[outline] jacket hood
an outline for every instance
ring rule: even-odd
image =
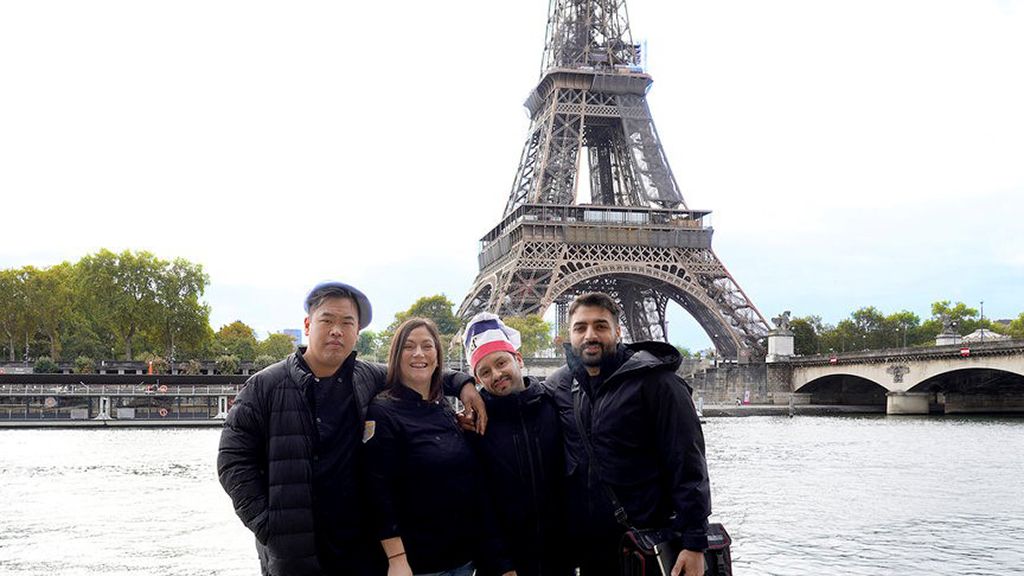
[[[630,373],[638,373],[654,369],[676,371],[681,364],[682,356],[674,346],[663,342],[653,341],[642,341],[628,344],[619,344],[615,355],[611,357],[606,357],[602,365],[602,374],[606,374],[604,380]],[[586,373],[579,358],[573,351],[569,344],[565,344],[567,364],[571,372],[579,377]]]

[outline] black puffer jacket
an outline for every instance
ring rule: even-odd
[[[526,390],[517,394],[500,397],[481,391],[488,410],[488,429],[484,436],[470,435],[482,466],[488,494],[492,497],[498,527],[518,576],[566,576],[574,573],[566,545],[564,453],[558,413],[553,397],[534,378],[526,377]],[[485,576],[491,576],[485,571],[477,571]]]
[[[607,498],[590,464],[579,435],[573,411],[574,382],[582,392],[581,411],[583,425],[588,428],[601,479],[610,486],[625,509],[632,525],[643,528],[662,528],[670,526],[679,532],[684,548],[699,550],[707,547],[707,518],[710,513],[710,489],[704,454],[704,440],[688,386],[675,372],[681,358],[674,347],[660,342],[641,342],[617,347],[617,354],[605,361],[601,376],[591,378],[570,348],[566,347],[568,365],[556,371],[544,383],[556,397],[566,443],[567,472],[569,476],[572,531],[577,542],[614,541],[623,531],[614,518]]]
[[[237,516],[255,534],[263,575],[321,575],[314,533],[313,497],[313,453],[316,433],[310,408],[305,395],[314,377],[304,369],[297,356],[301,350],[253,375],[239,393],[226,419],[220,442],[217,465],[220,482],[232,500]],[[365,419],[366,409],[371,399],[383,389],[386,370],[384,365],[355,360],[351,380],[361,423]],[[446,392],[456,394],[470,378],[462,373],[446,372]]]

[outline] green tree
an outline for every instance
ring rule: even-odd
[[[209,306],[199,300],[210,281],[202,266],[177,257],[172,263],[163,262],[157,278],[154,295],[156,307],[153,328],[159,342],[167,357],[174,359],[176,346],[195,347],[209,337]]]
[[[93,359],[86,356],[78,356],[74,362],[74,373],[79,374],[92,374],[96,372],[96,367],[95,362]]]
[[[271,334],[258,344],[257,351],[258,355],[265,355],[271,357],[275,362],[286,357],[296,350],[295,343],[291,336],[279,333]]]
[[[920,318],[915,314],[909,311],[904,310],[886,316],[883,327],[885,347],[891,348],[915,346],[923,343],[920,328]]]
[[[1013,338],[1018,339],[1024,339],[1024,311],[1018,317],[1011,322],[1006,333]]]
[[[432,320],[437,326],[439,333],[446,335],[455,334],[461,326],[453,311],[454,304],[443,294],[419,298],[408,310],[396,314],[393,322],[389,327],[388,332],[393,333],[402,322],[413,317],[423,317]]]
[[[273,364],[277,361],[274,357],[264,354],[258,354],[253,362],[254,369],[258,371],[263,369]]]
[[[460,323],[453,311],[454,304],[442,294],[418,298],[408,310],[396,313],[393,321],[378,337],[388,343],[384,347],[378,347],[377,352],[385,356],[390,349],[390,341],[399,326],[409,318],[417,317],[428,318],[436,324],[441,337],[441,343],[444,354],[448,355],[453,335],[460,329]]]
[[[983,326],[978,317],[978,310],[960,302],[953,304],[948,300],[933,302],[931,306],[932,317],[921,324],[920,331],[924,339],[929,343],[934,342],[935,338],[943,330],[943,317],[947,318],[954,324],[954,332],[960,335],[965,335]]]
[[[89,302],[91,310],[102,327],[116,335],[124,347],[125,359],[133,359],[133,342],[139,333],[155,324],[159,310],[156,303],[157,295],[157,280],[165,264],[149,252],[131,252],[126,250],[119,254],[103,249],[98,253],[85,256],[79,263],[78,288]]]
[[[75,283],[75,269],[68,261],[42,270],[34,270],[27,278],[28,301],[35,319],[34,323],[36,327],[49,341],[50,357],[57,361],[61,359],[63,330],[68,326],[75,297],[74,289]]]
[[[24,279],[15,269],[0,270],[0,330],[5,340],[5,344],[8,351],[8,358],[10,362],[16,362],[17,343],[19,339],[19,333],[22,322],[22,316],[26,307]]]
[[[790,329],[794,335],[794,354],[799,355],[809,355],[821,353],[821,335],[828,328],[822,321],[821,316],[807,316],[800,318],[794,318],[790,324]]]
[[[221,327],[215,335],[217,353],[236,356],[242,361],[255,359],[258,342],[253,329],[239,320]]]
[[[376,360],[380,358],[377,356],[378,348],[378,334],[371,330],[362,330],[359,334],[356,346],[356,350],[359,355],[366,358],[370,358]]]
[[[522,342],[520,353],[525,357],[533,357],[540,351],[551,347],[552,343],[551,332],[552,328],[550,323],[544,321],[540,315],[528,315],[521,317],[508,317],[501,319],[506,325],[520,332]]]
[[[238,357],[233,355],[220,355],[215,362],[215,368],[217,373],[222,374],[235,374],[238,370],[240,365],[240,361]]]
[[[33,373],[59,373],[60,371],[59,367],[49,356],[40,356],[33,365]]]

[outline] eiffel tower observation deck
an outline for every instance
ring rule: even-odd
[[[525,103],[532,120],[502,219],[481,241],[480,272],[458,312],[463,319],[485,310],[505,316],[541,314],[554,304],[559,328],[565,322],[567,306],[577,294],[598,290],[614,296],[623,308],[622,326],[627,340],[667,340],[666,307],[674,300],[698,321],[722,357],[746,359],[763,355],[767,323],[712,250],[712,228],[704,223],[710,211],[690,209],[684,200],[652,120],[645,96],[653,81],[642,68],[640,49],[632,40],[625,0],[550,0],[541,77]]]

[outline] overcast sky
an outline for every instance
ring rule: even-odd
[[[105,249],[149,250],[166,260],[180,256],[204,265],[212,280],[207,295],[215,328],[240,318],[261,333],[301,326],[303,295],[317,280],[342,279],[363,288],[374,304],[377,329],[420,296],[442,292],[458,305],[476,277],[478,241],[501,217],[529,125],[522,103],[539,76],[547,0],[347,3],[327,2],[37,0],[0,3],[0,268],[50,265]],[[860,306],[875,305],[887,313],[906,308],[926,317],[932,300],[985,301],[986,317],[1016,317],[1024,304],[1024,0],[632,0],[629,6],[634,40],[647,42],[651,112],[689,207],[712,210],[716,252],[766,318],[786,309],[836,322]],[[709,339],[678,309],[671,315],[671,340],[698,349]]]

